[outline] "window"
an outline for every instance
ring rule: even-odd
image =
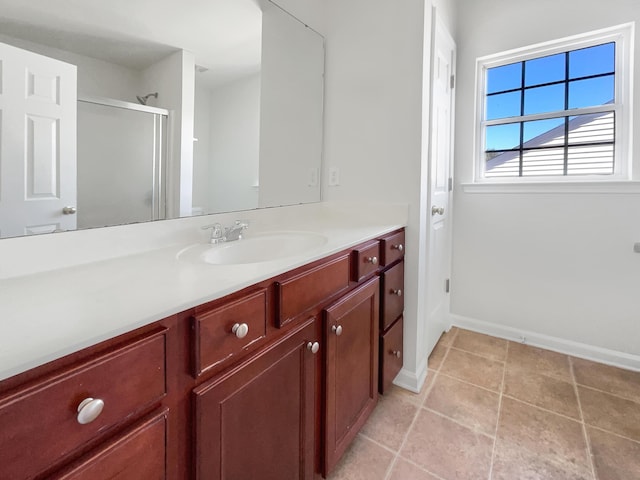
[[[476,181],[504,182],[531,181],[621,180],[630,179],[630,140],[629,136],[630,112],[630,61],[629,46],[631,42],[632,24],[540,45],[478,60],[478,120]]]

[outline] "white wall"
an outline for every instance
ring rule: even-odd
[[[202,213],[210,211],[209,198],[209,184],[208,180],[210,176],[209,160],[211,155],[210,150],[211,122],[211,92],[203,83],[198,80],[198,74],[196,73],[194,124],[194,140],[193,163],[193,180],[192,203],[194,208],[202,209]]]
[[[328,0],[327,5],[327,24],[325,102],[325,146],[324,179],[330,167],[338,167],[340,172],[340,186],[325,187],[323,199],[332,200],[351,200],[405,202],[409,204],[409,222],[406,231],[404,354],[403,383],[416,389],[424,376],[429,342],[425,332],[423,303],[418,302],[425,294],[425,267],[419,264],[419,253],[425,250],[424,207],[421,203],[421,190],[427,186],[421,183],[421,174],[426,167],[421,156],[422,140],[423,38],[425,19],[430,39],[431,3],[418,0],[391,2],[380,0]],[[443,1],[436,4],[445,21],[453,18],[453,2]]]
[[[208,204],[210,213],[251,209],[258,207],[258,190],[255,186],[258,181],[260,133],[260,74],[256,74],[222,86],[210,92],[209,170],[208,187]]]
[[[532,337],[538,343],[614,362],[640,367],[640,359],[630,360],[625,354],[640,355],[640,321],[640,255],[632,253],[633,242],[640,241],[640,194],[583,193],[499,194],[464,192],[459,183],[472,181],[474,118],[475,61],[476,57],[640,19],[640,9],[636,0],[537,0],[461,0],[458,18],[458,63],[454,217],[454,249],[451,308],[455,321],[490,332],[507,335]],[[640,170],[640,95],[636,95],[634,107],[634,167],[637,175]],[[640,35],[636,35],[635,54],[635,90],[640,93]]]
[[[170,163],[167,169],[169,174],[167,189],[167,217],[190,216],[192,212],[193,163],[194,114],[195,90],[195,58],[191,52],[182,50],[166,57],[143,71],[143,92],[158,92],[158,98],[151,104],[170,110],[168,131],[169,137],[169,157]]]
[[[322,37],[274,6],[263,10],[261,75],[260,122],[260,181],[259,206],[272,206],[316,202],[320,199],[319,172],[323,139],[322,125],[324,74],[324,41]],[[312,176],[316,181],[309,181]]]
[[[104,97],[126,101],[136,102],[135,96],[140,94],[141,80],[140,71],[94,58],[24,40],[19,39],[0,34],[0,41],[18,47],[78,66],[78,94]]]

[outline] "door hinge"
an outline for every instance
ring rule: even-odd
[[[445,284],[445,292],[448,293],[450,292],[450,279],[446,279]]]
[[[448,180],[448,190],[450,193],[453,189],[453,181],[452,177],[449,177]]]
[[[450,77],[450,88],[453,89],[454,89],[455,85],[455,75],[452,74]]]

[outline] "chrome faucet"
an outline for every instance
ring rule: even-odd
[[[203,226],[202,229],[212,229],[210,240],[210,244],[217,244],[226,242],[239,240],[242,239],[242,233],[250,224],[246,221],[237,220],[231,227],[224,227],[219,223]]]

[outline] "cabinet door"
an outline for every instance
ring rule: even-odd
[[[315,361],[313,344],[316,340],[315,318],[312,318],[284,338],[223,375],[215,378],[194,390],[196,447],[195,452],[196,478],[211,480],[242,480],[255,479],[268,480],[311,479],[314,474],[315,447],[314,442],[315,414]]]
[[[325,391],[326,395],[325,410],[324,475],[328,474],[338,461],[374,408],[378,398],[378,357],[379,293],[378,278],[375,278],[348,294],[324,311],[324,326],[326,342],[325,375]]]
[[[165,473],[166,453],[166,423],[168,412],[164,411],[142,422],[122,435],[104,445],[96,452],[87,456],[62,473],[53,476],[52,480],[136,480],[140,479],[149,480],[163,480],[167,477]]]

